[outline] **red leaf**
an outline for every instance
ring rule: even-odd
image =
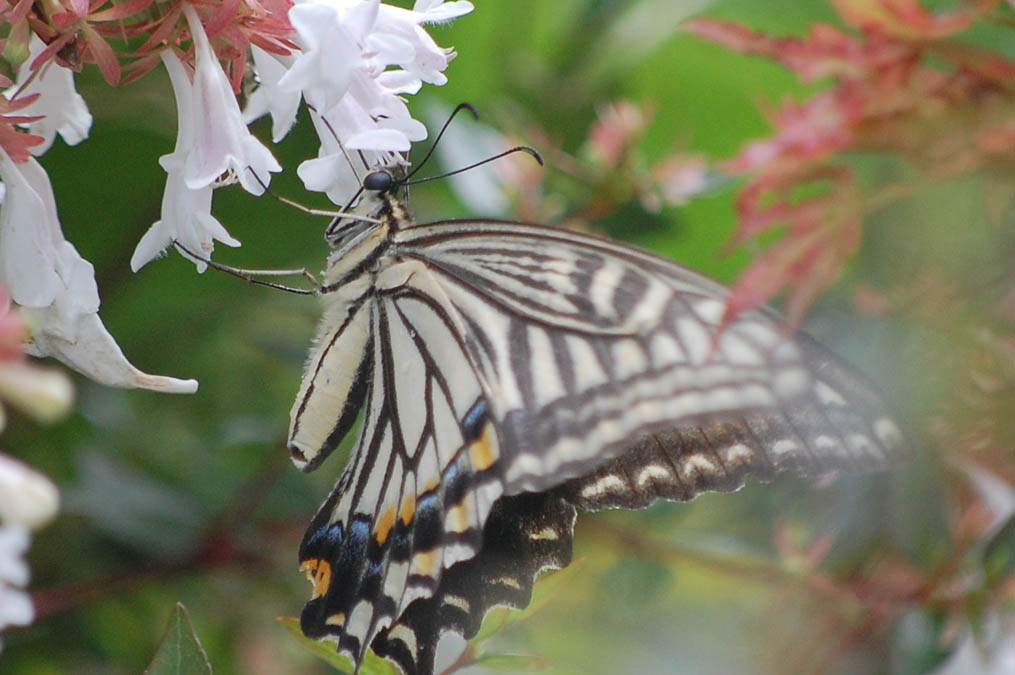
[[[152,4],[153,0],[129,0],[120,4],[115,5],[105,10],[95,12],[89,16],[89,22],[100,22],[117,21],[135,16],[145,10]]]
[[[33,0],[18,0],[18,2],[12,7],[10,11],[4,13],[4,21],[7,23],[13,24],[25,19],[28,15],[34,4]]]
[[[704,18],[696,18],[683,23],[684,28],[694,34],[742,53],[763,56],[773,59],[799,74],[804,81],[815,81],[826,77],[857,78],[911,55],[912,47],[888,41],[856,38],[828,24],[817,24],[811,28],[806,38],[788,37],[776,38],[753,30],[740,24]]]
[[[0,125],[0,146],[15,163],[22,163],[28,160],[31,155],[29,149],[44,142],[43,137],[30,134],[19,131],[14,127],[12,122],[5,119]]]
[[[170,35],[177,29],[180,16],[182,12],[182,5],[177,5],[166,14],[159,22],[144,43],[137,48],[136,53],[143,54],[154,48],[168,44]]]
[[[99,68],[104,78],[109,85],[116,86],[120,78],[120,65],[113,49],[101,36],[89,27],[87,27],[81,31],[87,46],[84,56],[89,57]]]
[[[1000,0],[979,0],[967,3],[959,10],[937,13],[925,9],[918,0],[831,0],[844,21],[865,31],[875,31],[906,40],[926,40],[947,37],[968,29],[973,22],[985,15],[997,5]]]
[[[772,170],[777,165],[784,165],[781,170],[786,171],[834,154],[849,147],[854,139],[851,127],[862,115],[864,108],[863,93],[853,88],[840,88],[820,93],[805,103],[788,102],[774,115],[773,124],[778,131],[774,137],[748,144],[739,155],[722,166],[723,171],[738,173],[765,169]]]
[[[741,312],[760,306],[779,293],[792,288],[785,312],[789,325],[795,327],[799,325],[807,309],[836,279],[846,261],[855,254],[859,247],[862,232],[859,217],[830,227],[824,227],[784,237],[751,263],[746,271],[742,273],[734,285],[724,318],[724,324]]]
[[[159,52],[150,52],[132,62],[124,68],[125,74],[121,84],[125,85],[135,81],[150,71],[161,63],[161,56]]]

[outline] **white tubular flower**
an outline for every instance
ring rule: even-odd
[[[52,356],[100,383],[125,388],[143,388],[172,393],[191,393],[197,389],[196,381],[149,375],[138,370],[128,362],[98,317],[99,299],[93,268],[63,236],[50,183],[45,171],[33,158],[18,166],[0,149],[0,177],[6,188],[5,200],[0,212],[0,282],[8,287],[13,301],[20,305],[30,328],[31,336],[27,351],[34,356]]]
[[[37,157],[49,150],[58,132],[68,145],[75,145],[87,138],[92,122],[92,117],[83,98],[76,91],[73,79],[73,72],[52,60],[45,64],[29,85],[19,92],[21,97],[36,94],[41,95],[34,102],[19,111],[20,115],[33,116],[42,115],[41,119],[25,125],[29,132],[44,138],[44,142],[31,148],[30,152]],[[18,70],[16,84],[5,92],[9,98],[23,86],[32,72],[28,66],[47,46],[34,34],[29,43],[29,57],[25,64]]]
[[[413,11],[381,4],[378,0],[298,0],[289,13],[301,51],[289,71],[278,82],[279,91],[300,92],[316,114],[315,123],[322,145],[316,159],[302,163],[298,172],[308,189],[326,192],[333,201],[342,204],[359,185],[341,149],[362,151],[369,161],[382,160],[386,166],[398,160],[393,153],[407,152],[413,142],[426,138],[425,126],[411,117],[401,95],[417,93],[423,82],[443,85],[447,80],[443,73],[455,52],[440,48],[421,26],[425,23],[445,21],[470,12],[473,4],[464,1],[418,0]]]
[[[59,503],[59,495],[56,488],[48,478],[6,455],[0,454],[0,633],[9,625],[29,625],[34,619],[34,610],[29,597],[23,589],[28,583],[30,576],[28,567],[23,557],[30,543],[30,531],[39,528],[53,518],[57,511]]]
[[[183,11],[193,37],[195,53],[195,68],[190,109],[185,111],[193,130],[192,145],[186,149],[185,174],[187,187],[196,190],[212,185],[222,174],[231,169],[245,190],[255,195],[261,195],[270,181],[270,172],[281,172],[281,167],[269,150],[249,132],[228,79],[211,47],[197,13],[191,5],[183,3]]]
[[[179,125],[175,151],[161,157],[159,161],[168,175],[161,208],[161,218],[151,226],[139,242],[131,259],[131,268],[135,272],[158,255],[174,241],[180,242],[185,249],[210,258],[216,240],[234,248],[241,243],[231,236],[211,213],[213,187],[212,183],[196,188],[190,186],[186,177],[187,162],[195,143],[194,91],[182,62],[171,49],[162,52],[162,59],[168,71],[176,99]],[[199,272],[203,272],[208,264],[197,259],[195,263]]]
[[[251,45],[251,51],[259,85],[249,97],[243,115],[244,123],[249,124],[266,113],[272,116],[272,139],[276,144],[283,139],[295,122],[302,94],[298,91],[294,92],[282,89],[279,85],[279,80],[283,77],[294,60],[293,55],[285,56],[270,53],[255,45]]]
[[[12,625],[23,626],[31,624],[34,619],[34,609],[30,598],[23,588],[28,582],[30,576],[28,567],[23,557],[30,544],[30,536],[26,529],[0,525],[0,632]]]
[[[357,152],[355,156],[344,153],[335,136],[327,126],[332,122],[325,123],[320,116],[311,111],[310,115],[321,142],[318,158],[303,161],[296,171],[308,190],[326,193],[330,200],[337,204],[343,204],[360,186],[362,178],[356,174],[351,161],[362,161],[365,167],[393,166],[400,161],[399,155],[391,152],[377,152],[368,150]]]
[[[52,519],[58,510],[59,496],[57,489],[47,477],[20,462],[0,452],[0,520],[4,525],[33,530],[40,528]]]
[[[454,50],[440,48],[421,26],[425,23],[436,23],[445,22],[471,12],[474,7],[469,1],[443,2],[439,0],[417,0],[412,11],[385,5],[378,17],[374,33],[371,37],[370,46],[377,50],[378,58],[385,66],[396,65],[424,82],[439,85],[445,84],[448,80],[442,72],[454,56]]]
[[[308,102],[320,112],[324,112],[337,104],[347,92],[354,74],[358,70],[371,68],[364,54],[365,40],[378,14],[379,0],[342,0],[322,1],[308,0],[296,4],[289,12],[289,20],[299,36],[298,43],[302,50],[289,71],[281,78],[279,85],[283,90],[302,91]]]

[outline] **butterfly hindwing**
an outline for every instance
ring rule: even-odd
[[[476,635],[488,610],[495,606],[524,607],[529,603],[535,578],[541,570],[563,568],[571,562],[575,507],[554,492],[522,494],[498,500],[486,521],[480,551],[475,558],[457,563],[445,571],[439,586],[432,596],[415,600],[392,626],[379,634],[373,644],[374,651],[395,661],[404,672],[413,674],[433,672],[437,646],[442,633],[454,631],[468,639]]]

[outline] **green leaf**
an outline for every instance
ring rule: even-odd
[[[516,672],[542,670],[546,669],[549,665],[545,657],[538,655],[516,654],[486,654],[476,659],[472,665],[479,666],[489,669],[510,672]]]
[[[312,654],[344,673],[353,673],[355,668],[352,660],[337,651],[334,643],[309,638],[304,635],[301,629],[299,620],[293,617],[277,617],[290,634],[291,634]],[[376,655],[369,650],[359,671],[360,675],[394,675],[398,673],[393,663]]]
[[[204,674],[211,675],[212,669],[206,654],[199,641],[186,609],[182,603],[177,603],[170,617],[165,634],[151,663],[145,671],[145,675],[193,675]]]

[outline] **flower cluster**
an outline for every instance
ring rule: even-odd
[[[130,265],[136,271],[175,243],[192,256],[199,271],[203,271],[217,241],[233,247],[240,244],[211,213],[215,188],[234,182],[253,195],[262,195],[280,166],[269,149],[250,133],[246,125],[264,113],[272,115],[274,141],[286,136],[303,99],[322,141],[318,156],[303,163],[298,172],[309,189],[323,191],[340,204],[358,187],[357,170],[402,162],[412,143],[427,136],[423,125],[411,117],[402,96],[417,92],[424,83],[441,84],[453,51],[440,48],[421,26],[467,14],[473,7],[466,1],[418,0],[413,11],[380,4],[380,0],[254,0],[237,4],[212,0],[174,0],[168,3],[55,0],[51,2],[6,4],[0,14],[5,27],[0,74],[0,195],[0,398],[47,422],[68,411],[73,396],[66,374],[34,367],[23,354],[55,357],[100,384],[185,394],[196,390],[197,382],[145,374],[130,364],[99,318],[100,301],[93,268],[65,237],[48,174],[37,159],[60,137],[70,146],[86,140],[93,121],[86,104],[74,88],[74,71],[89,63],[97,66],[109,85],[132,83],[162,62],[169,73],[178,113],[176,148],[159,159],[167,175],[161,215],[136,246]],[[0,454],[0,628],[31,623],[34,608],[23,590],[29,574],[23,558],[32,531],[56,512],[57,490],[46,478]],[[243,112],[236,96],[249,70],[259,83]]]
[[[441,84],[454,51],[439,47],[422,27],[470,13],[472,5],[467,1],[418,0],[412,10],[381,4],[380,0],[269,0],[240,3],[194,0],[167,3],[59,0],[44,4],[18,3],[0,11],[0,19],[10,28],[2,52],[14,80],[0,78],[7,90],[0,100],[0,178],[7,193],[0,214],[0,280],[29,321],[29,353],[53,356],[103,384],[178,392],[196,391],[196,382],[144,374],[128,362],[98,318],[99,298],[92,267],[64,237],[50,183],[42,166],[34,158],[48,150],[58,133],[71,146],[86,139],[93,119],[73,84],[73,70],[94,63],[110,85],[132,83],[162,62],[168,71],[176,101],[179,124],[175,149],[159,159],[167,175],[160,217],[138,243],[130,263],[135,272],[174,243],[191,254],[199,271],[204,271],[216,241],[233,247],[240,244],[211,213],[214,189],[236,181],[252,195],[262,195],[280,166],[269,149],[250,133],[246,124],[266,113],[273,118],[273,141],[281,140],[293,124],[301,101],[305,101],[321,140],[319,155],[304,162],[297,170],[308,189],[325,192],[340,205],[358,188],[357,172],[369,167],[399,164],[412,143],[426,137],[425,127],[409,115],[403,96],[417,92],[424,83]],[[249,70],[259,84],[243,112],[236,96]]]

